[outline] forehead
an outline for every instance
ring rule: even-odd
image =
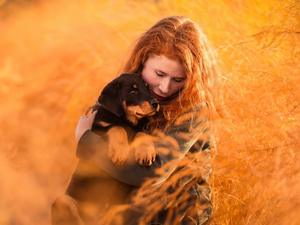
[[[163,55],[161,55],[151,54],[147,60],[145,64],[145,65],[150,67],[163,73],[166,75],[170,76],[173,78],[187,78],[186,72],[184,67],[180,62],[179,60],[171,59]]]

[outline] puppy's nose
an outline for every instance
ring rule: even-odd
[[[156,109],[158,107],[158,103],[159,103],[157,99],[154,99],[150,101],[150,104]]]

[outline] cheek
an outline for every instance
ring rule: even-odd
[[[153,75],[151,75],[151,73],[146,72],[148,71],[143,70],[142,73],[142,79],[151,87],[149,88],[153,88],[155,85],[155,81],[156,81]]]
[[[171,95],[177,93],[183,86],[183,84],[180,84],[176,83],[172,85],[171,86],[170,91],[171,89]]]

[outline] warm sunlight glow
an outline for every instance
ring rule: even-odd
[[[213,171],[210,180],[214,208],[211,223],[216,225],[227,224],[300,224],[299,205],[300,166],[299,162],[300,142],[300,77],[299,54],[300,50],[299,21],[300,3],[292,0],[282,1],[235,0],[229,1],[214,0],[210,1],[167,0],[121,1],[108,0],[42,1],[2,1],[0,3],[0,174],[0,224],[37,224],[41,225],[50,223],[50,206],[54,199],[64,192],[77,162],[75,155],[76,145],[74,135],[78,119],[97,98],[104,86],[116,76],[133,41],[152,24],[162,17],[175,14],[183,14],[195,21],[202,27],[217,50],[224,64],[224,98],[227,109],[227,116],[220,121],[220,135],[217,151],[212,152]]]

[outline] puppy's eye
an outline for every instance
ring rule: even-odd
[[[131,89],[130,94],[134,95],[138,94],[138,90],[132,90]]]

